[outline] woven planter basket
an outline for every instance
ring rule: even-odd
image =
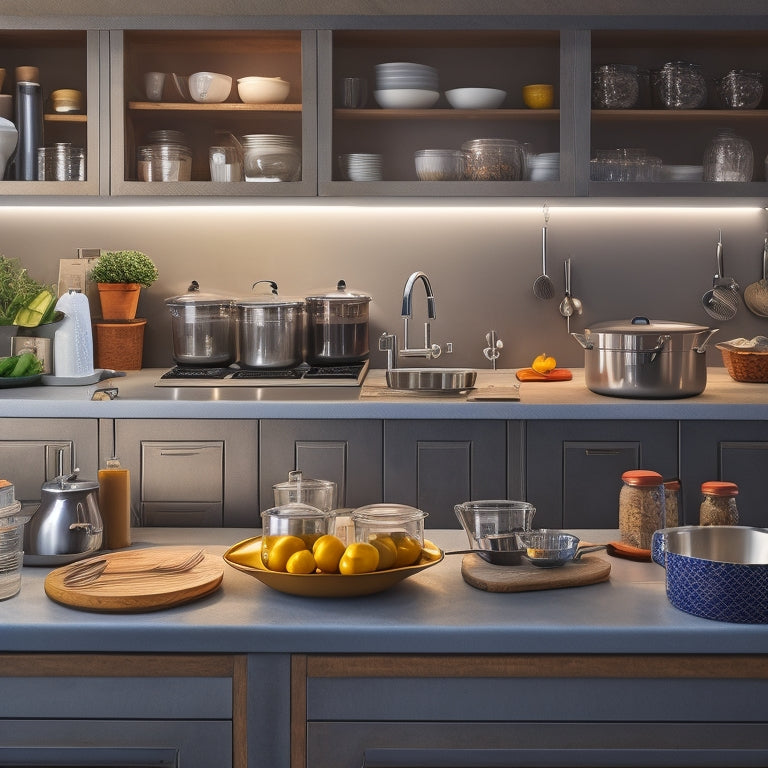
[[[738,350],[727,348],[721,345],[716,345],[721,352],[724,364],[730,375],[735,380],[741,382],[768,383],[768,351]]]
[[[142,366],[143,342],[146,319],[136,319],[131,321],[119,322],[93,321],[94,364],[96,368],[119,370],[139,370]]]

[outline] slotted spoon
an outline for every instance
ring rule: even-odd
[[[542,274],[537,277],[533,285],[533,291],[535,296],[540,299],[545,300],[553,298],[554,294],[554,286],[553,282],[547,273],[547,268],[546,264],[547,256],[547,226],[542,226]]]
[[[733,278],[724,277],[722,232],[720,229],[716,251],[717,271],[713,278],[713,287],[702,296],[702,303],[706,312],[712,317],[720,321],[726,321],[735,318],[738,306],[738,293],[739,287]]]

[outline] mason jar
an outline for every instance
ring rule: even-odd
[[[654,532],[666,526],[664,482],[662,476],[654,471],[637,469],[622,473],[622,485],[619,496],[619,526],[622,542],[630,546],[642,549],[650,549]]]
[[[592,106],[596,109],[629,109],[636,105],[639,95],[639,75],[637,66],[621,64],[606,64],[594,68],[592,75]]]
[[[707,84],[700,65],[684,61],[672,61],[666,63],[658,70],[653,73],[652,81],[654,96],[662,107],[669,109],[695,109],[704,105],[707,99]]]
[[[735,483],[720,481],[709,481],[702,484],[701,489],[701,499],[699,521],[700,526],[725,525],[738,525],[739,518],[736,500],[738,493],[738,487]]]
[[[751,143],[747,140],[738,136],[730,129],[720,130],[706,147],[703,160],[703,181],[718,182],[748,182],[752,180],[754,159]]]

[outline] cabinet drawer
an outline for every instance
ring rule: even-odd
[[[199,502],[206,501],[221,502],[223,498],[224,479],[223,475],[224,457],[224,444],[220,441],[192,442],[162,442],[148,441],[142,443],[141,459],[142,473],[141,502]]]

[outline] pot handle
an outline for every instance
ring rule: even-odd
[[[570,335],[586,350],[590,350],[594,348],[593,343],[589,340],[587,340],[585,335],[581,333],[576,332],[572,332]]]
[[[704,340],[698,347],[694,347],[694,351],[701,354],[706,352],[706,347],[713,335],[719,331],[719,329],[714,329],[710,331],[710,332]]]
[[[665,567],[666,542],[664,532],[661,530],[657,530],[652,534],[651,551],[651,556],[653,561],[660,566]]]
[[[275,281],[269,280],[258,280],[252,284],[252,290],[254,290],[256,286],[262,283],[268,284],[271,289],[271,293],[274,295],[278,295],[278,287]]]

